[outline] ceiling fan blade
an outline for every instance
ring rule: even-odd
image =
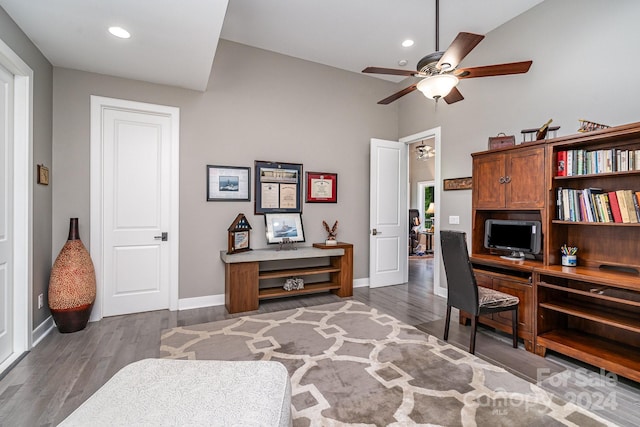
[[[446,103],[450,104],[463,100],[464,98],[460,92],[455,86],[449,93],[448,95],[443,98]]]
[[[461,61],[465,57],[483,40],[485,36],[471,33],[460,32],[445,52],[442,57],[438,62],[436,66],[438,70],[442,69],[446,70],[450,70],[458,66]]]
[[[533,61],[524,61],[522,62],[518,62],[476,67],[464,68],[456,70],[454,75],[460,79],[483,77],[527,73]]]
[[[417,88],[417,84],[414,84],[410,86],[378,102],[378,104],[385,105],[386,105],[392,102],[409,93],[413,92]]]
[[[365,73],[387,74],[392,75],[409,76],[413,76],[417,74],[415,71],[408,70],[394,69],[378,67],[368,67],[361,71]]]

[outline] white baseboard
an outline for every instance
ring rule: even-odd
[[[217,295],[213,295],[198,297],[179,299],[178,304],[178,310],[184,310],[207,307],[216,306],[220,306],[225,304],[225,294],[219,294]]]
[[[369,287],[370,283],[369,282],[369,278],[367,277],[368,278],[355,279],[353,282],[353,286],[354,288],[365,287]]]
[[[55,328],[55,324],[51,315],[35,328],[32,332],[32,347],[35,347],[40,342]]]

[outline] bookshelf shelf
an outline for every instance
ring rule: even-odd
[[[564,225],[574,225],[597,226],[603,226],[612,227],[610,226],[619,227],[640,227],[640,223],[626,223],[604,222],[593,222],[575,221],[553,220],[552,221],[553,224]]]
[[[590,178],[616,178],[622,176],[629,176],[640,175],[640,170],[634,170],[632,171],[625,171],[611,172],[591,174],[585,174],[566,176],[554,176],[553,179],[562,181],[565,180],[592,179]]]

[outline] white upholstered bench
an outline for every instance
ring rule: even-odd
[[[291,426],[291,388],[287,370],[281,363],[262,361],[199,361],[156,359],[146,359],[131,364],[123,368],[62,422],[60,426],[175,426],[179,425],[202,426]]]

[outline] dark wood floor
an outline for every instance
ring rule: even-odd
[[[254,312],[229,315],[223,306],[175,312],[159,311],[107,318],[99,322],[89,324],[85,330],[71,334],[61,334],[55,331],[50,334],[12,369],[0,382],[0,426],[32,426],[55,425],[59,423],[125,365],[141,359],[159,356],[160,335],[164,329],[213,321],[245,315],[323,304],[342,300],[331,294],[320,294],[311,296],[295,297],[261,302],[259,310]],[[432,294],[432,259],[420,260],[410,260],[410,279],[408,284],[375,289],[355,288],[353,298],[412,325],[420,325],[424,329],[434,328],[434,335],[441,336],[438,331],[445,313],[445,300]],[[457,332],[453,327],[450,342],[459,337],[460,345],[466,345],[468,335],[463,337],[465,331]],[[489,347],[479,338],[478,351]],[[505,356],[515,361],[515,365],[522,364],[517,357]],[[518,357],[526,352],[515,350]],[[538,358],[541,364],[546,359]]]

